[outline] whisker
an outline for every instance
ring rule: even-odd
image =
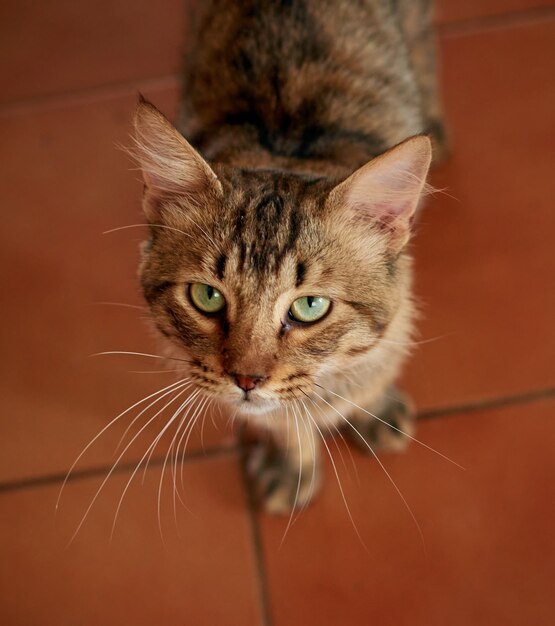
[[[299,421],[297,417],[296,407],[294,405],[290,405],[293,411],[295,422],[297,437],[297,441],[299,448],[299,453],[300,457],[298,478],[296,492],[294,502],[288,522],[280,543],[280,548],[282,547],[288,532],[292,524],[298,499],[302,477],[302,447],[299,429]]]
[[[289,449],[290,433],[291,430],[288,409],[288,404],[285,405],[286,409],[286,419],[287,417],[286,424],[286,429],[287,445],[287,449]]]
[[[70,540],[68,545],[71,545],[85,521],[89,513],[110,477],[129,448],[140,435],[154,420],[158,415],[164,409],[186,391],[181,389],[178,394],[171,399],[167,405],[166,405],[144,424],[141,428],[126,446],[106,476],[93,498],[73,535]]]
[[[173,487],[173,497],[174,515],[176,518],[176,494],[182,504],[188,512],[189,509],[182,498],[177,487],[177,467],[179,459],[179,450],[181,442],[187,431],[189,424],[197,422],[195,417],[198,411],[202,399],[194,408],[194,412],[189,419],[189,423],[185,426],[178,442],[174,457],[174,461],[172,469]],[[181,462],[181,469],[183,469],[184,463],[184,456],[187,443],[186,441]],[[183,480],[183,472],[181,472],[181,484],[183,492],[185,491]],[[193,406],[188,410],[187,415],[188,415]]]
[[[144,484],[149,464],[156,448],[161,438],[165,431],[162,431],[155,439],[147,451],[148,455],[143,472],[142,481],[143,486]],[[176,412],[177,414],[181,412],[186,406],[192,402],[193,398],[197,397],[196,396],[194,391],[190,396],[189,395]]]
[[[178,498],[183,507],[189,512],[191,511],[182,498],[177,488],[176,479],[177,466],[179,450],[175,448],[174,442],[172,440],[172,459],[170,460],[172,471],[173,494],[172,496],[173,502],[174,518],[177,530],[178,530],[177,519],[177,515],[176,498]],[[175,437],[177,437],[185,424],[185,420],[189,412],[194,407],[191,405],[180,422],[176,430]]]
[[[358,483],[360,486],[360,477],[358,471],[358,469],[351,451],[350,448],[341,432],[332,421],[331,424],[327,426],[329,432],[332,437],[332,439],[335,443],[344,465],[346,471],[348,471],[344,458],[336,441],[334,435],[331,431],[330,426],[333,428],[337,436],[339,436],[343,442],[347,451],[348,451],[353,469]],[[310,402],[319,410],[320,414],[324,416],[324,423],[325,421],[325,414],[320,406],[309,395],[305,394]]]
[[[182,415],[181,419],[175,432],[170,445],[164,459],[158,488],[157,505],[157,509],[158,523],[161,536],[163,536],[161,520],[161,497],[163,481],[165,471],[169,455],[177,437],[182,424],[185,422],[191,407],[191,402]],[[176,510],[175,493],[175,479],[174,481],[173,501],[174,511],[174,517],[176,528],[178,532],[177,514]]]
[[[433,337],[428,339],[416,341],[412,341],[400,342],[383,338],[377,338],[375,343],[386,343],[394,345],[407,346],[415,346],[422,345],[435,342],[442,339],[446,338],[452,335],[454,333],[446,333],[446,334],[438,336]]]
[[[212,424],[215,430],[219,432],[219,428],[214,418],[214,412],[212,409],[209,414],[211,419]],[[216,403],[215,402],[214,407],[217,406],[219,410],[220,418],[222,417],[220,404]],[[215,398],[212,399],[215,400]]]
[[[222,253],[222,249],[221,248],[212,238],[198,223],[193,220],[191,215],[189,215],[188,218],[205,236],[207,239],[214,247],[218,252]]]
[[[422,530],[413,512],[404,496],[395,482],[376,453],[361,433],[356,428],[342,413],[316,392],[314,390],[314,393],[343,419],[354,431],[360,438],[369,450],[382,469],[397,492],[410,515],[419,533],[424,551],[426,551],[424,538]]]
[[[185,455],[189,440],[195,425],[209,397],[206,397],[201,399],[190,419],[189,423],[184,431],[182,436],[178,444],[177,452],[179,455],[179,447],[184,437],[186,436],[183,446],[183,450],[181,455],[180,478],[182,491],[185,491],[184,482],[184,475]]]
[[[127,492],[135,476],[139,470],[144,460],[166,431],[189,401],[189,396],[178,408],[170,419],[147,449],[143,456],[142,456],[127,482],[117,506],[111,532],[111,538],[113,538],[118,515]],[[97,492],[86,513],[85,517],[92,507],[96,499],[118,463],[128,448],[146,427],[157,417],[159,413],[173,402],[187,390],[182,390],[178,395],[173,398],[152,418],[147,422],[135,436],[124,450],[104,480],[101,486]],[[79,526],[74,535],[74,538],[79,530]],[[85,518],[82,519],[81,524],[83,523]]]
[[[151,224],[153,223],[146,224],[133,224],[117,227],[107,230],[102,233],[103,235],[134,228],[150,228],[150,227],[166,229],[176,232],[192,239],[196,238],[191,234],[177,228],[161,224]],[[198,223],[194,221],[189,214],[188,218],[202,233],[211,244],[221,253],[221,249],[212,238]]]
[[[319,387],[319,388],[347,402],[353,406],[394,430],[402,434],[411,440],[446,460],[466,472],[466,468],[430,446],[384,420],[346,398],[316,383],[314,384]]]
[[[128,369],[129,373],[140,374],[160,374],[173,373],[186,372],[190,370],[187,368],[180,368],[178,369],[172,369],[150,370],[129,370]]]
[[[123,355],[140,356],[158,359],[163,360],[171,360],[191,364],[192,361],[175,357],[156,355],[148,353],[129,351],[102,351],[104,352],[94,353],[88,356],[92,357],[110,355]]]
[[[361,544],[367,553],[369,553],[368,549],[360,534],[353,517],[349,506],[348,505],[347,501],[337,468],[328,445],[322,432],[309,412],[309,418],[312,422],[320,435],[323,443],[326,449],[331,462],[334,473],[336,478],[343,502],[347,511],[350,521]]]
[[[114,424],[122,417],[137,406],[155,396],[162,394],[167,390],[171,388],[174,388],[182,383],[184,381],[177,381],[145,397],[126,409],[113,419],[105,426],[101,430],[85,447],[70,467],[61,486],[56,503],[55,509],[58,510],[63,491],[72,472],[81,459],[95,442]]]
[[[312,452],[312,467],[311,480],[309,488],[309,492],[312,497],[313,494],[314,482],[316,474],[316,448],[313,429],[311,425],[305,420],[303,420],[303,424],[308,435],[310,435],[310,439]],[[293,525],[299,519],[301,514],[307,507],[309,503],[308,499],[302,506],[299,511],[296,517],[293,521]],[[306,413],[308,413],[307,409],[302,400],[299,400],[303,406]]]
[[[177,390],[184,390],[190,388],[191,384],[189,381],[191,379],[186,379],[180,382],[183,382],[183,386],[178,386],[163,394],[145,408],[135,417],[127,427],[124,432],[119,441],[114,451],[114,455],[116,454],[126,437],[128,433],[133,426],[142,415],[150,408],[155,404],[168,395]]]
[[[149,308],[145,306],[135,305],[126,303],[112,302],[100,301],[98,302],[94,302],[90,303],[90,306],[111,306],[118,307],[135,309],[139,310],[144,311]]]
[[[153,227],[171,230],[177,232],[186,236],[193,239],[192,235],[181,230],[170,226],[159,224],[149,224],[143,223],[141,224],[136,224],[126,225],[118,227],[113,228],[102,232],[103,235],[112,233],[128,229],[135,228],[146,228]]]

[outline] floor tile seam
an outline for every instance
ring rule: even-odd
[[[462,414],[520,405],[530,404],[555,397],[555,387],[550,387],[517,394],[496,396],[492,397],[456,405],[448,405],[444,407],[425,409],[417,413],[418,420],[424,420],[437,419]]]
[[[537,24],[545,21],[549,21],[555,18],[555,5],[552,6],[512,11],[501,14],[486,16],[479,16],[471,18],[436,23],[435,28],[440,38],[447,38],[491,32],[492,31]]]
[[[147,78],[140,78],[124,81],[116,81],[84,88],[28,97],[0,103],[0,119],[30,114],[74,106],[84,105],[100,101],[105,101],[135,94],[137,95],[143,91],[160,90],[178,86],[179,74],[165,74]]]
[[[149,77],[137,78],[129,80],[116,81],[88,87],[26,97],[0,103],[0,119],[15,116],[99,101],[112,99],[144,90],[165,88],[178,85],[180,73],[176,72]],[[508,12],[497,15],[478,17],[437,23],[435,27],[439,37],[452,37],[489,31],[499,29],[537,23],[555,18],[555,6]]]
[[[525,393],[510,395],[497,396],[472,402],[422,410],[418,414],[418,419],[424,421],[463,414],[514,406],[530,404],[555,397],[555,386]],[[0,494],[34,488],[40,486],[54,485],[63,483],[67,473],[57,473],[12,480],[0,483]],[[244,455],[244,448],[239,444],[214,446],[210,448],[188,452],[183,458],[185,462],[209,460],[222,456],[239,452]],[[110,470],[111,465],[101,465],[72,472],[67,482],[76,481],[102,475]],[[115,474],[128,472],[136,467],[137,461],[120,464],[113,472]],[[150,467],[154,467],[163,463],[165,455],[159,457],[155,457],[151,460]],[[253,494],[249,494],[249,498],[252,499]]]
[[[12,480],[0,483],[0,495],[46,486],[62,485],[67,475],[67,471],[57,473],[47,474]],[[228,455],[239,452],[239,445],[227,445],[215,446],[205,449],[188,452],[182,457],[185,464],[197,461],[210,461]],[[67,480],[67,484],[83,480],[106,475],[113,465],[100,465],[92,467],[73,471]],[[137,467],[138,460],[120,464],[113,472],[112,476],[132,471]],[[151,458],[149,468],[161,466],[165,459],[165,454]]]
[[[248,447],[242,440],[239,445],[241,453],[240,457],[243,488],[245,496],[245,505],[248,517],[251,537],[251,546],[254,562],[254,567],[257,579],[258,594],[261,619],[261,626],[272,626],[273,622],[270,607],[270,596],[268,578],[266,566],[261,528],[259,523],[257,501],[253,483],[248,474],[247,461]]]

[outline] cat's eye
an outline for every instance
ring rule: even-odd
[[[223,309],[225,305],[225,298],[217,289],[207,284],[198,283],[194,283],[189,286],[190,298],[195,307],[200,311],[204,313],[211,314],[217,313]]]
[[[324,317],[330,308],[330,300],[324,297],[318,296],[305,296],[294,301],[291,306],[289,312],[289,316],[293,319],[300,322],[307,323],[315,322]]]

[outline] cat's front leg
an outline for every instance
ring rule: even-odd
[[[409,398],[394,387],[389,387],[379,400],[366,403],[361,399],[360,403],[361,409],[355,408],[350,411],[349,420],[353,427],[347,427],[347,431],[355,444],[367,453],[371,454],[370,448],[375,451],[401,451],[405,449],[415,431],[415,413],[413,405]]]
[[[248,461],[248,471],[254,483],[260,501],[265,510],[273,514],[287,514],[294,510],[303,508],[309,503],[320,488],[321,482],[320,445],[313,425],[300,413],[290,410],[287,414],[283,414],[279,420],[270,419],[267,426],[271,435],[268,443],[260,443],[251,450]]]

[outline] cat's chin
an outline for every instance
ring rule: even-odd
[[[232,405],[237,408],[240,415],[263,415],[277,408],[279,404],[270,400],[257,398],[258,399],[243,400],[233,401]]]

